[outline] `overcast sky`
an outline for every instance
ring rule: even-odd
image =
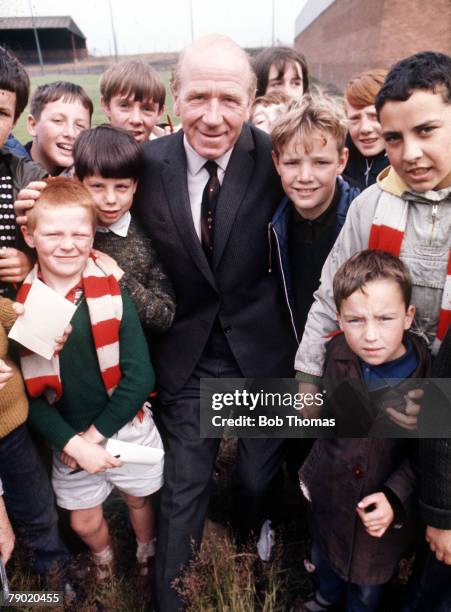
[[[215,32],[229,35],[241,45],[250,47],[271,45],[272,31],[272,7],[274,1],[275,13],[275,39],[287,43],[292,43],[294,38],[294,21],[307,0],[191,0],[193,14],[194,36]],[[119,54],[128,54],[161,51],[177,51],[184,47],[191,39],[190,10],[190,0],[111,0]],[[36,16],[70,15],[87,38],[88,51],[95,55],[114,53],[108,0],[31,0],[33,12]],[[29,0],[0,0],[0,17],[15,16],[30,16]]]

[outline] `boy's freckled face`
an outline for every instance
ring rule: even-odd
[[[451,186],[451,104],[444,102],[441,92],[433,93],[429,91],[417,90],[405,101],[387,101],[380,110],[380,117],[387,154],[391,164],[395,170],[414,191],[424,192],[430,190],[436,190]]]
[[[400,287],[394,280],[382,279],[369,282],[362,290],[356,291],[341,303],[338,319],[340,326],[344,333],[350,349],[369,365],[378,365],[395,360],[407,352],[402,342],[404,331],[410,328],[415,311],[413,306],[406,308]]]
[[[130,209],[137,186],[137,182],[131,178],[122,179],[112,178],[106,178],[94,175],[83,180],[83,184],[89,191],[95,204],[97,213],[98,220],[100,225],[107,226],[111,225],[117,221]]]
[[[41,209],[39,213],[34,231],[30,233],[24,233],[27,244],[36,249],[41,270],[45,279],[49,277],[62,278],[78,280],[87,262],[93,241],[94,232],[90,215],[88,211],[80,207],[68,207],[62,206],[61,209]]]
[[[286,64],[283,74],[281,75],[274,64],[270,66],[268,77],[268,82],[265,94],[274,91],[280,91],[285,93],[292,98],[300,99],[304,93],[303,85],[302,68],[298,62],[292,62]]]
[[[337,149],[337,142],[331,134],[325,134],[315,131],[305,139],[293,138],[278,155],[273,155],[276,168],[281,178],[284,191],[297,210],[304,218],[312,220],[321,215],[329,206],[333,198],[336,178],[343,170],[346,164],[348,152],[345,148],[340,154]]]
[[[375,106],[371,105],[361,108],[353,107],[345,98],[345,106],[348,123],[349,133],[354,144],[361,154],[366,157],[376,156],[384,150],[385,144],[381,134],[381,126],[377,118]]]
[[[102,101],[102,107],[105,113],[114,127],[122,128],[130,132],[138,143],[142,143],[148,140],[153,129],[160,119],[164,109],[159,107],[158,104],[150,100],[136,102],[133,95],[124,95],[120,94],[112,97],[108,105]]]
[[[4,145],[11,131],[15,124],[14,115],[15,117],[16,99],[16,93],[6,90],[0,89],[0,148]]]
[[[28,131],[33,136],[32,155],[34,160],[40,162],[50,173],[54,173],[60,168],[66,168],[72,166],[73,162],[72,148],[75,141],[80,132],[90,127],[90,119],[89,112],[79,100],[66,101],[60,99],[46,104],[38,121],[30,115],[28,119]]]

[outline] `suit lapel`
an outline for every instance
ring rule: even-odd
[[[186,156],[183,144],[183,133],[181,129],[177,134],[177,140],[167,153],[163,174],[163,182],[169,206],[179,234],[186,249],[191,255],[199,269],[213,286],[216,286],[214,277],[194,227],[187,184],[187,169]]]
[[[238,210],[245,195],[254,169],[254,159],[252,155],[254,144],[250,128],[245,124],[230,158],[221,188],[217,205],[217,211],[215,220],[214,239],[213,268],[216,269],[221,259]]]

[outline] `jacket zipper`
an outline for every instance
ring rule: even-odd
[[[429,242],[429,246],[433,245],[432,244],[433,236],[437,217],[438,207],[439,205],[436,203],[432,205],[432,222],[430,236]]]
[[[270,255],[271,253],[271,230],[274,235],[277,247],[278,256],[279,260],[279,265],[281,272],[284,291],[286,303],[289,311],[290,315],[291,322],[296,340],[299,345],[299,340],[294,320],[294,316],[292,310],[289,300],[287,291],[285,275],[282,263],[282,259],[281,255],[279,242],[277,234],[270,222],[268,225],[268,235],[270,246]],[[271,262],[270,267],[271,269]]]

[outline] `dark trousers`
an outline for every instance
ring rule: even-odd
[[[402,609],[403,612],[451,612],[451,566],[444,563],[436,559],[435,555],[429,548],[428,544],[424,541],[419,548],[417,555],[414,574],[411,580],[407,602]]]
[[[10,519],[17,534],[22,537],[25,543],[32,552],[34,570],[40,574],[45,574],[56,564],[65,564],[69,557],[68,552],[59,537],[56,512],[53,493],[45,468],[31,440],[25,425],[21,425],[5,437],[0,440],[0,478],[3,484],[5,505]]]
[[[213,467],[220,439],[200,439],[200,410],[199,399],[201,378],[241,378],[242,374],[223,336],[215,332],[193,374],[183,389],[175,397],[160,391],[159,400],[159,420],[166,449],[164,479],[158,525],[157,546],[155,565],[155,592],[157,609],[164,612],[175,612],[184,606],[178,593],[171,585],[196,551],[200,543],[210,495]],[[259,530],[264,511],[264,499],[283,459],[283,439],[240,439],[236,472],[241,534],[254,530]]]

